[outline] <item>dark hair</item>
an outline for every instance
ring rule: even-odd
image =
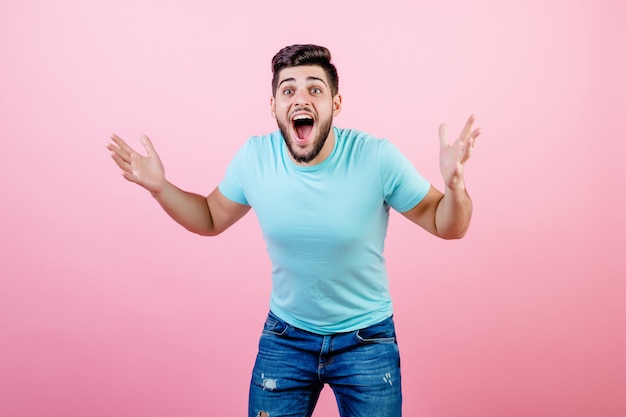
[[[326,47],[309,44],[303,45],[297,44],[283,48],[273,57],[272,62],[273,79],[272,80],[272,92],[274,96],[278,85],[279,74],[282,69],[289,67],[308,65],[319,65],[325,72],[330,84],[331,92],[334,97],[338,92],[338,76],[336,68],[331,62],[331,53]]]

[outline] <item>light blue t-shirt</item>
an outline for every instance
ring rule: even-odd
[[[258,217],[272,265],[272,286],[270,310],[283,320],[301,329],[320,334],[329,334],[355,330],[380,322],[393,313],[383,252],[390,207],[400,212],[408,211],[421,201],[431,186],[393,144],[362,132],[334,127],[335,146],[328,158],[318,165],[300,167],[291,160],[280,131],[250,138],[233,158],[219,187],[220,191],[232,201],[251,206]]]

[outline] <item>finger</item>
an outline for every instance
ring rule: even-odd
[[[473,143],[473,139],[469,138],[465,143],[461,150],[460,164],[464,164],[470,157],[473,149],[474,144]]]
[[[115,134],[111,134],[110,137],[113,142],[121,149],[127,151],[127,152],[131,150],[130,146],[127,145],[125,141],[123,141],[120,137]]]
[[[107,149],[111,152],[111,156],[116,155],[118,155],[120,158],[124,159],[124,156],[126,153],[122,151],[119,147],[109,143],[106,144]]]
[[[477,128],[471,133],[471,137],[474,144],[475,142],[478,137],[482,132],[483,131],[479,128]]]
[[[136,176],[130,172],[123,172],[122,175],[125,179],[131,182],[138,184],[140,184],[140,179]]]
[[[111,134],[110,137],[113,142],[117,145],[122,152],[117,154],[119,154],[125,159],[130,160],[130,154],[131,156],[135,152],[133,148],[131,147],[124,141],[118,136],[114,134]]]
[[[475,144],[476,140],[481,133],[482,133],[481,129],[478,128],[474,130],[465,138],[464,143],[466,144],[465,146],[471,147],[472,149]]]
[[[132,150],[123,140],[116,135],[112,134],[110,137],[114,144],[108,143],[107,147],[111,152],[111,157],[115,154],[119,156],[123,161],[128,162],[130,161],[130,157]]]
[[[442,123],[439,127],[439,133],[440,143],[442,147],[445,147],[449,145],[449,143],[447,139],[447,125]]]
[[[116,153],[112,153],[111,156],[119,168],[128,173],[132,172],[132,168],[130,164],[120,156]]]
[[[461,162],[464,163],[470,158],[477,139],[481,132],[481,129],[475,129],[466,140],[462,149],[462,153]]]
[[[150,139],[146,135],[142,135],[140,139],[141,142],[145,149],[147,153],[147,156],[150,157],[155,156],[156,152],[152,143]]]
[[[462,140],[467,137],[470,136],[470,132],[472,132],[472,127],[475,120],[475,116],[473,114],[469,116],[469,117],[465,124],[463,129],[460,135],[460,137]]]

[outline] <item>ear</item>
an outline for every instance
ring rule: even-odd
[[[340,113],[342,104],[342,98],[340,94],[336,94],[333,98],[333,117],[337,116]]]
[[[273,96],[270,98],[270,102],[271,114],[274,119],[276,119],[276,105],[274,97]]]

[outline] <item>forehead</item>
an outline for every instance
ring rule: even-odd
[[[322,67],[317,65],[302,65],[298,66],[288,67],[281,70],[279,74],[278,81],[279,84],[285,81],[302,81],[320,79],[326,84],[328,85],[328,79],[326,74]]]

